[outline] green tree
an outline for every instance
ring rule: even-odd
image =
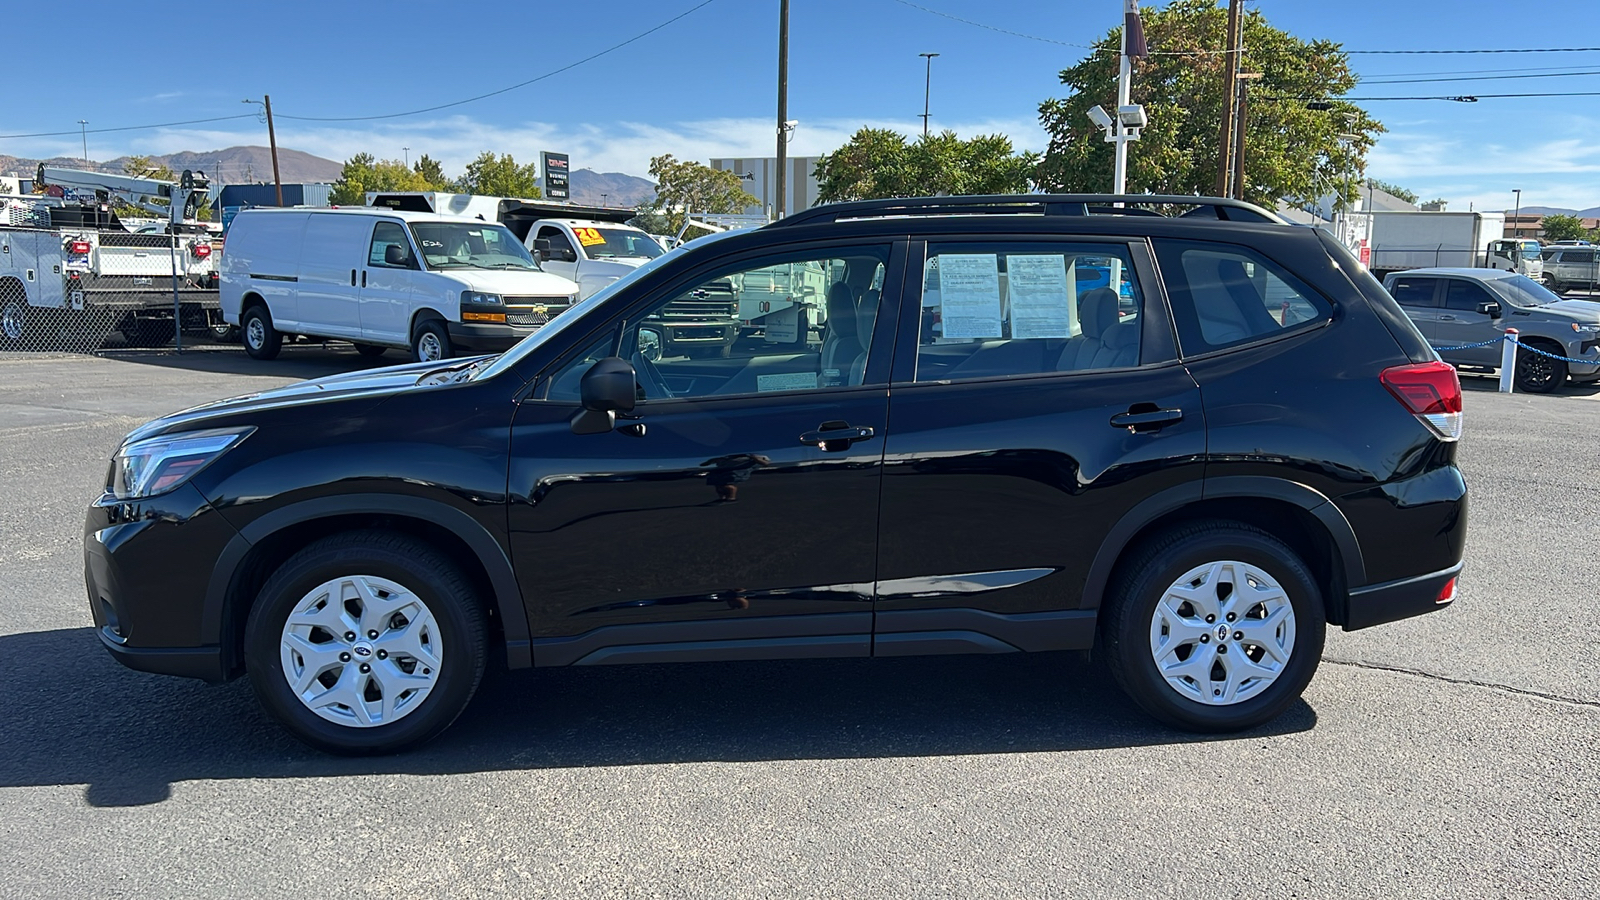
[[[148,156],[131,156],[125,162],[123,168],[124,174],[134,177],[172,182],[177,182],[178,178],[170,167],[164,164],[156,163]]]
[[[1376,179],[1368,179],[1365,183],[1369,186],[1384,191],[1401,200],[1414,205],[1418,203],[1419,195],[1401,186]]]
[[[493,152],[486,151],[466,166],[465,173],[461,180],[461,186],[465,192],[474,194],[529,199],[542,198],[542,193],[537,185],[539,173],[536,164],[518,165],[510,154],[504,154],[497,157]]]
[[[1353,104],[1338,100],[1358,83],[1339,44],[1324,40],[1305,41],[1272,27],[1258,10],[1245,15],[1242,71],[1263,74],[1249,89],[1243,197],[1271,207],[1281,198],[1300,205],[1335,192],[1353,200],[1356,179],[1382,125]],[[1145,32],[1154,55],[1134,61],[1133,101],[1145,105],[1151,121],[1139,141],[1130,145],[1128,190],[1172,194],[1215,194],[1222,112],[1227,14],[1214,0],[1174,0],[1164,9],[1144,13]],[[1040,107],[1041,122],[1052,138],[1036,177],[1042,188],[1055,191],[1107,191],[1112,187],[1113,147],[1085,114],[1092,105],[1115,108],[1120,28],[1097,41],[1096,52],[1059,76],[1071,92],[1063,99],[1046,100]]]
[[[696,161],[679,161],[669,154],[652,158],[650,172],[656,183],[656,198],[641,212],[654,213],[646,221],[666,227],[662,233],[677,234],[689,213],[736,214],[760,203],[759,199],[744,190],[741,179],[732,171],[714,169]]]
[[[1552,242],[1559,241],[1584,240],[1591,237],[1591,233],[1584,227],[1581,219],[1575,216],[1556,214],[1542,217],[1542,226],[1545,239]]]
[[[376,160],[370,153],[359,153],[344,162],[340,178],[336,181],[329,202],[341,206],[361,206],[366,204],[365,193],[373,191],[424,191],[436,189],[421,175],[398,160]]]
[[[964,141],[948,130],[935,135],[925,135],[914,143],[893,130],[862,128],[841,148],[818,159],[815,170],[820,202],[919,196],[1020,193],[1027,191],[1039,157],[1029,153],[1017,154],[1006,135],[979,136]]]
[[[424,179],[430,186],[431,190],[449,190],[453,188],[452,180],[445,176],[441,163],[424,153],[413,165],[413,171]]]

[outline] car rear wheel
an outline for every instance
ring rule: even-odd
[[[1524,341],[1524,346],[1517,347],[1515,378],[1517,390],[1529,393],[1551,393],[1563,387],[1568,377],[1567,363],[1527,348],[1533,346]],[[1546,346],[1538,348],[1552,353]]]
[[[0,349],[18,349],[23,345],[27,324],[27,308],[24,303],[14,300],[5,300],[0,309]]]
[[[253,358],[260,360],[270,360],[277,357],[281,348],[283,335],[273,327],[270,315],[264,306],[254,305],[246,310],[241,319],[241,332],[246,351]]]
[[[470,583],[458,567],[425,543],[404,535],[378,531],[340,533],[313,543],[290,558],[263,586],[248,620],[245,639],[246,667],[262,705],[297,738],[321,750],[343,754],[391,753],[433,738],[461,714],[480,682],[486,661],[484,616]]]
[[[1316,670],[1323,647],[1325,627],[1323,599],[1311,571],[1291,548],[1267,532],[1237,522],[1207,521],[1186,525],[1160,535],[1119,565],[1119,575],[1102,618],[1102,645],[1114,677],[1129,696],[1152,716],[1170,726],[1198,732],[1231,732],[1254,727],[1277,717],[1300,696]]]

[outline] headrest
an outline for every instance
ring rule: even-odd
[[[842,338],[857,339],[859,334],[857,312],[852,293],[848,285],[843,282],[835,282],[829,290],[827,297],[827,326],[832,333]]]
[[[1119,297],[1117,293],[1109,288],[1099,288],[1086,292],[1079,300],[1079,315],[1084,335],[1094,339],[1100,339],[1107,330],[1118,323],[1118,311]]]

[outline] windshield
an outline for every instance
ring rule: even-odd
[[[592,259],[619,258],[656,258],[665,252],[659,244],[645,233],[631,230],[584,227],[576,227],[574,232],[588,257]]]
[[[1543,247],[1535,240],[1525,240],[1520,243],[1522,255],[1527,259],[1536,259],[1540,258]]]
[[[520,242],[502,225],[444,222],[414,222],[409,226],[429,269],[453,269],[462,268],[540,270]]]
[[[1562,298],[1529,277],[1518,274],[1494,282],[1503,289],[1514,305],[1525,307],[1534,307],[1543,306],[1560,301]]]

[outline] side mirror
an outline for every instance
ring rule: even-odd
[[[537,260],[541,262],[548,261],[550,257],[550,246],[548,238],[536,238],[532,244],[533,254]]]
[[[1478,312],[1489,316],[1495,319],[1501,318],[1503,310],[1500,304],[1495,301],[1485,301],[1478,304]]]
[[[396,244],[390,244],[386,246],[384,257],[386,265],[401,267],[409,265],[409,255],[406,249]]]
[[[618,357],[607,357],[596,362],[583,376],[580,385],[581,404],[585,409],[600,412],[631,412],[635,406],[638,388],[635,370],[628,360]]]
[[[560,248],[551,252],[558,261],[567,262],[577,262],[578,258],[575,250],[568,248]]]
[[[664,342],[664,336],[660,329],[644,327],[639,329],[637,336],[637,349],[642,357],[652,362],[656,362],[661,359]]]

